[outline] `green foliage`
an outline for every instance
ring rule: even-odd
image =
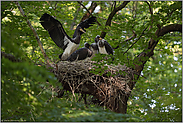
[[[116,121],[120,122],[125,121],[129,121],[133,122],[138,121],[162,121],[166,122],[173,121],[182,121],[182,86],[181,79],[182,71],[182,33],[177,32],[173,33],[169,33],[164,36],[159,38],[160,40],[155,49],[154,56],[146,63],[142,72],[143,74],[136,83],[128,102],[127,114],[121,114],[112,112],[102,107],[95,105],[84,105],[83,102],[75,102],[71,93],[61,98],[54,98],[55,94],[51,89],[57,86],[61,87],[52,73],[51,73],[44,66],[45,61],[33,33],[27,24],[26,19],[28,18],[33,27],[35,28],[48,57],[55,62],[59,61],[58,56],[64,51],[56,46],[49,36],[48,32],[44,30],[39,21],[41,14],[48,13],[56,17],[62,23],[65,30],[70,37],[74,34],[74,30],[86,11],[83,9],[77,11],[80,6],[77,2],[69,1],[18,1],[27,16],[27,18],[23,17],[15,3],[11,1],[1,1],[1,51],[14,56],[22,61],[16,63],[2,57],[1,62],[1,100],[2,104],[1,113],[1,121],[84,121],[111,122]],[[104,39],[113,47],[120,46],[115,51],[114,56],[96,54],[93,60],[101,63],[100,65],[96,64],[96,68],[91,72],[100,75],[108,68],[105,64],[117,65],[118,63],[127,65],[129,67],[133,67],[133,59],[146,48],[150,38],[155,37],[155,33],[157,29],[157,24],[164,26],[174,23],[182,24],[182,1],[148,1],[153,9],[153,15],[150,14],[148,4],[143,1],[130,1],[125,8],[117,12],[113,18],[110,27],[106,27],[105,23],[110,13],[114,8],[114,1],[97,1],[97,4],[101,9],[93,14],[102,26],[95,24],[86,31],[81,38],[80,47],[84,47],[84,42],[93,43],[95,37],[105,30],[107,33]],[[132,30],[136,33],[136,37],[126,42],[125,39],[130,38],[133,34]],[[122,4],[123,1],[116,1],[116,7]],[[85,0],[82,4],[86,5],[91,2]],[[142,35],[142,37],[134,44],[137,38]],[[72,30],[70,29],[73,22],[75,24]],[[128,50],[132,44],[134,46]],[[148,28],[141,34],[146,27]],[[123,55],[123,54],[127,50],[129,51]]]
[[[132,96],[129,101],[128,109],[128,113],[133,113],[137,115],[135,116],[139,116],[146,121],[151,121],[155,122],[160,121],[166,122],[171,121],[178,122],[182,121],[182,91],[181,86],[182,88],[182,81],[181,83],[182,77],[182,55],[178,54],[173,54],[176,56],[168,55],[169,54],[163,52],[159,53],[159,51],[154,53],[157,55],[154,55],[152,59],[146,64],[144,69],[143,71],[143,75],[147,78],[141,77],[137,84],[136,85],[132,93]],[[175,56],[179,60],[174,60]]]
[[[55,79],[54,75],[47,71],[45,68],[36,66],[31,63],[27,62],[25,62],[15,63],[8,60],[9,59],[1,58],[2,62],[1,67],[2,67],[1,80],[2,89],[1,90],[1,96],[2,106],[1,110],[2,114],[1,113],[2,120],[17,120],[21,118],[24,118],[24,114],[29,116],[29,120],[31,120],[30,114],[31,110],[35,109],[40,110],[40,105],[41,107],[44,103],[44,102],[48,100],[48,97],[51,97],[51,92],[49,89],[41,91],[43,87],[47,87],[48,89],[48,84],[46,84],[46,81],[49,81],[49,84],[53,85],[55,88],[56,77]],[[41,93],[41,97],[38,97],[39,93]]]

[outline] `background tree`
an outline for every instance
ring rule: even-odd
[[[117,65],[118,63],[127,65],[137,71],[137,75],[129,85],[131,90],[131,96],[123,101],[127,104],[123,113],[128,114],[119,114],[112,112],[104,107],[103,108],[93,104],[84,106],[84,102],[75,102],[71,93],[67,92],[62,98],[55,98],[54,90],[56,86],[62,88],[60,84],[53,74],[49,70],[46,64],[47,62],[42,52],[32,31],[26,22],[29,20],[31,24],[36,31],[45,50],[47,56],[53,63],[57,63],[58,59],[58,55],[62,52],[54,43],[51,39],[48,34],[39,23],[39,19],[45,12],[54,16],[62,23],[68,35],[72,35],[76,26],[87,13],[86,9],[83,9],[82,5],[77,2],[65,1],[47,1],[35,2],[29,1],[23,2],[19,2],[22,8],[25,13],[26,17],[22,16],[17,5],[15,2],[3,1],[1,3],[1,58],[1,65],[2,69],[1,78],[1,92],[2,96],[1,101],[2,102],[1,115],[3,121],[7,120],[46,121],[182,121],[182,85],[181,81],[182,59],[182,1],[134,1],[128,2],[116,1],[82,2],[82,4],[91,10],[92,14],[97,17],[98,24],[94,24],[81,39],[80,47],[83,47],[85,42],[93,43],[96,35],[100,35],[110,43],[112,47],[120,46],[115,51],[115,59],[112,63]],[[101,56],[99,53],[94,60],[102,60]],[[77,93],[76,98],[81,97]]]

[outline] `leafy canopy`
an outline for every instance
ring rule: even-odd
[[[82,102],[75,102],[71,93],[69,92],[61,98],[52,98],[56,94],[51,90],[57,86],[62,87],[54,75],[55,74],[49,72],[44,66],[45,60],[42,53],[32,32],[26,22],[26,18],[23,17],[15,3],[10,1],[1,1],[1,51],[12,55],[16,58],[21,60],[21,62],[14,62],[2,57],[1,62],[2,71],[1,76],[1,103],[2,101],[1,115],[2,121],[90,121],[175,121],[181,121],[182,113],[182,85],[181,81],[182,61],[182,34],[178,32],[174,33],[169,33],[162,37],[155,48],[154,55],[145,65],[142,74],[133,90],[128,102],[128,107],[127,114],[118,114],[101,107],[94,105],[86,105]],[[101,26],[95,25],[87,29],[87,33],[83,34],[81,40],[80,47],[83,47],[85,42],[93,43],[96,35],[100,35],[102,31],[107,32],[105,38],[113,48],[119,45],[119,49],[115,49],[114,62],[110,58],[106,63],[133,65],[132,60],[147,47],[149,39],[155,37],[156,25],[161,23],[164,26],[175,23],[182,24],[182,1],[152,1],[148,2],[153,9],[153,15],[150,15],[148,3],[140,1],[131,1],[126,7],[115,14],[112,20],[111,26],[105,26],[106,20],[115,5],[113,1],[100,1],[96,3],[100,9],[93,14],[97,19]],[[87,10],[79,9],[80,5],[76,2],[68,1],[25,1],[19,2],[32,25],[36,29],[47,55],[52,61],[57,62],[59,53],[64,52],[56,46],[39,22],[40,15],[47,13],[56,17],[63,25],[65,30],[69,36],[73,36],[74,30]],[[137,39],[145,28],[153,27],[143,33],[145,34],[132,46],[127,53],[123,54]],[[132,29],[137,34],[135,39],[124,41],[133,35]],[[102,60],[101,54],[97,54],[94,60]],[[116,1],[116,7],[123,3],[121,1]],[[86,1],[82,3],[86,6],[92,2]],[[76,98],[80,97],[76,93]],[[73,28],[70,26],[75,23]],[[97,72],[97,70],[92,72]]]

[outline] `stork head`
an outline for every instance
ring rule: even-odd
[[[86,48],[90,49],[91,45],[87,42],[85,42],[84,45]]]
[[[79,25],[78,30],[79,31],[85,33],[86,33],[84,29],[82,29]]]
[[[104,42],[105,40],[103,38],[101,41],[100,39],[98,43],[99,47],[103,47],[104,46]]]
[[[101,35],[97,35],[95,38],[95,40],[96,44],[99,40],[101,40],[103,39],[99,36]]]

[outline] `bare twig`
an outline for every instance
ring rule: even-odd
[[[124,52],[123,55],[128,52],[129,49],[132,48],[135,43],[137,43],[137,41],[141,38],[144,33],[144,31],[147,29],[148,25],[143,31],[137,40]]]
[[[20,12],[23,16],[24,18],[25,16],[28,25],[31,29],[33,32],[34,36],[35,36],[39,46],[46,61],[47,65],[52,66],[50,67],[55,67],[55,64],[50,62],[51,61],[47,56],[42,44],[37,33],[36,32],[36,31],[31,24],[24,12],[18,1],[15,2],[15,3],[18,7]]]

